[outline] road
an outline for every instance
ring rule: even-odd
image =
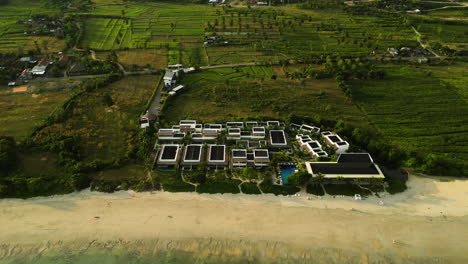
[[[158,87],[155,95],[149,107],[148,112],[149,113],[151,117],[158,117],[160,112],[161,103],[162,93],[164,86],[164,81],[161,81]]]

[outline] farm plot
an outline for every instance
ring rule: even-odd
[[[185,76],[181,83],[186,83],[188,88],[182,93],[170,98],[163,112],[164,120],[171,122],[175,122],[180,119],[191,118],[207,122],[232,118],[266,116],[280,118],[284,118],[291,114],[314,117],[323,117],[337,119],[343,119],[355,124],[367,125],[364,116],[345,96],[334,80],[315,80],[307,79],[300,81],[293,81],[279,77],[275,80],[271,79],[276,73],[272,67],[256,67],[228,68],[209,70]]]
[[[98,50],[105,50],[120,49],[122,46],[122,42],[127,43],[125,41],[127,37],[126,34],[132,34],[128,32],[129,26],[127,20],[111,18],[112,19],[102,18],[86,18],[84,24],[85,32],[81,44],[82,46],[87,47]]]
[[[355,102],[366,112],[370,120],[382,133],[389,141],[408,151],[413,151],[423,154],[435,153],[448,156],[462,162],[468,160],[468,151],[466,147],[468,140],[468,105],[465,97],[461,96],[458,89],[441,81],[438,77],[433,77],[430,71],[411,66],[399,66],[387,66],[388,76],[383,80],[372,80],[355,82],[351,83]],[[462,87],[466,87],[466,81]]]
[[[289,7],[280,7],[265,9],[229,9],[223,12],[219,12],[215,18],[205,24],[206,34],[215,34],[228,43],[226,46],[232,54],[241,56],[221,57],[224,62],[242,57],[242,51],[247,49],[267,55],[279,56],[279,58],[303,58],[312,54],[320,55],[327,54],[350,56],[364,56],[375,50],[386,51],[388,47],[417,46],[414,33],[409,26],[401,26],[401,22],[397,18],[387,17],[365,17],[353,16],[340,11],[334,12],[324,11],[320,13],[307,10],[299,10]],[[216,61],[216,56],[207,48],[208,56]]]

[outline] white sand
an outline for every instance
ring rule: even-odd
[[[8,199],[0,201],[0,244],[9,245],[0,250],[0,261],[2,256],[11,255],[11,244],[17,246],[56,241],[87,241],[157,239],[172,241],[187,239],[198,239],[241,240],[250,243],[257,241],[272,241],[287,244],[300,249],[337,248],[363,255],[363,264],[373,254],[387,254],[399,259],[418,257],[446,257],[452,263],[463,262],[468,263],[468,188],[468,181],[458,180],[442,182],[435,178],[423,178],[412,176],[408,184],[410,189],[401,194],[357,201],[350,198],[328,198],[307,200],[304,194],[299,197],[277,197],[270,195],[203,195],[192,193],[167,193],[163,192],[147,193],[122,192],[107,194],[85,191],[69,195],[24,200]],[[193,245],[185,246],[185,250],[193,249]],[[377,203],[381,200],[385,203],[382,207]]]

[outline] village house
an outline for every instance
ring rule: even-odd
[[[177,80],[177,72],[175,71],[166,71],[164,76],[163,79],[165,87],[171,87],[176,84]]]

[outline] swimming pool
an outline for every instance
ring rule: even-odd
[[[287,177],[293,174],[297,169],[297,165],[280,165],[280,174],[282,179],[282,183],[284,184],[288,184],[288,182]]]

